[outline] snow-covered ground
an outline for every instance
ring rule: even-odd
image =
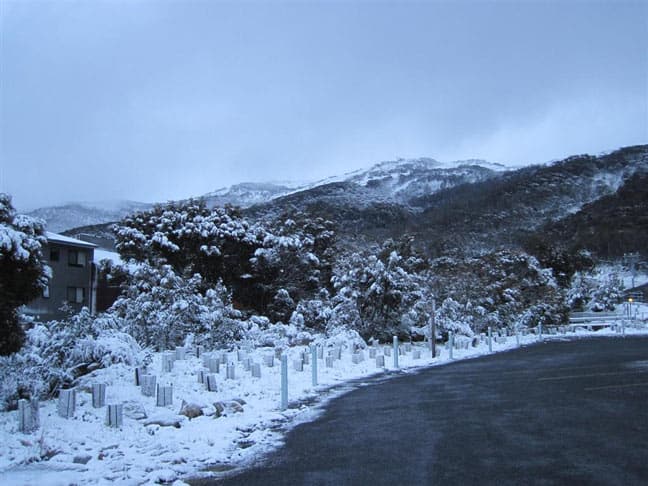
[[[122,484],[172,483],[183,484],[183,479],[214,474],[235,467],[245,466],[281,444],[284,432],[296,424],[316,418],[326,401],[358,385],[343,386],[351,380],[380,376],[399,376],[394,371],[393,356],[385,356],[385,367],[377,367],[375,359],[369,359],[370,347],[364,350],[364,362],[353,363],[351,346],[349,342],[331,368],[326,368],[324,359],[318,359],[318,385],[313,387],[311,365],[304,365],[304,371],[295,371],[294,363],[307,346],[289,348],[289,408],[280,411],[280,365],[275,358],[273,368],[264,364],[264,356],[274,355],[273,348],[258,348],[246,354],[253,362],[261,364],[261,378],[253,378],[236,351],[227,352],[227,360],[235,365],[235,379],[226,379],[225,365],[217,375],[218,392],[209,392],[197,379],[198,371],[203,369],[203,359],[192,356],[175,361],[171,372],[162,372],[162,353],[155,354],[147,370],[157,376],[158,384],[173,384],[173,405],[157,408],[155,397],[145,397],[134,383],[134,368],[118,365],[86,375],[77,386],[76,411],[72,419],[58,416],[56,400],[45,401],[40,407],[40,427],[35,433],[25,434],[18,431],[18,411],[0,413],[0,483],[7,485],[45,484],[52,485],[117,483]],[[408,373],[422,367],[444,364],[450,361],[448,347],[441,348],[441,356],[433,359],[427,345],[415,344],[411,351],[399,356],[400,373]],[[105,426],[106,408],[92,408],[91,383],[107,383],[106,404],[124,403],[123,425],[118,429]],[[487,341],[482,339],[478,346],[452,350],[454,361],[488,354]],[[199,406],[204,415],[190,419],[178,413],[183,401]],[[493,353],[517,348],[517,338],[512,336],[493,343]],[[566,336],[619,335],[611,330],[603,330],[595,333],[582,330]],[[521,346],[538,342],[538,337],[530,334],[519,337]],[[626,329],[626,335],[648,334],[645,322],[641,329]],[[638,309],[638,315],[648,317],[648,305]],[[382,345],[375,348],[377,355],[383,355],[388,346]],[[564,335],[545,335],[543,339],[565,339]],[[339,343],[329,341],[324,356]],[[415,359],[415,351],[420,351],[421,359]]]
[[[643,285],[648,283],[648,273],[644,270],[637,270],[633,276],[632,272],[630,269],[617,265],[602,264],[597,267],[595,275],[596,275],[596,280],[601,281],[609,280],[613,275],[619,278],[623,284],[623,289],[629,289]]]
[[[642,273],[638,273],[633,277],[629,272],[623,275],[622,279],[625,289],[629,289],[647,284],[648,282],[648,274]]]

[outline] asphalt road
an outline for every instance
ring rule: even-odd
[[[648,338],[594,338],[575,341],[549,342],[513,351],[428,369],[358,389],[332,401],[318,420],[297,427],[287,435],[285,447],[272,454],[264,464],[235,476],[200,484],[231,485],[405,485],[434,484],[443,485],[526,484],[648,485]]]

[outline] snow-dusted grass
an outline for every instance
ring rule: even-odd
[[[385,356],[386,368],[377,368],[368,350],[364,350],[365,361],[354,365],[350,347],[343,350],[341,360],[335,360],[333,368],[326,368],[324,360],[318,360],[319,386],[311,386],[311,365],[305,365],[303,372],[294,371],[293,363],[306,346],[289,348],[289,409],[280,411],[280,367],[277,359],[273,368],[263,365],[263,355],[274,354],[273,348],[258,348],[248,354],[254,362],[261,363],[262,378],[252,378],[232,351],[227,358],[236,365],[236,379],[227,381],[223,365],[218,376],[218,392],[207,392],[197,379],[197,371],[203,368],[202,359],[189,355],[186,360],[175,361],[172,372],[161,373],[161,354],[156,354],[149,368],[160,384],[173,383],[174,402],[172,406],[156,408],[155,397],[144,397],[135,385],[133,368],[122,365],[115,365],[84,377],[77,387],[77,410],[72,419],[58,417],[55,399],[42,403],[40,410],[41,427],[37,432],[26,434],[18,432],[17,412],[0,413],[0,480],[4,485],[33,484],[92,484],[114,482],[121,484],[137,484],[175,481],[209,474],[208,469],[220,470],[244,465],[281,445],[284,431],[295,424],[315,418],[326,400],[352,389],[348,386],[337,386],[354,379],[374,376],[394,370],[392,356]],[[106,403],[125,403],[124,425],[118,429],[105,426],[106,408],[93,409],[90,391],[91,383],[107,383]],[[428,348],[420,343],[411,348],[421,352],[421,359],[415,360],[412,352],[399,356],[400,371],[409,373],[417,368],[449,363],[448,348],[441,348],[441,356],[433,359]],[[453,350],[454,360],[476,357],[489,353],[485,339],[478,346]],[[206,415],[191,420],[178,414],[183,400],[201,406]],[[580,330],[574,334],[543,335],[545,339],[591,336],[619,336],[612,329],[595,332]],[[516,337],[493,343],[493,353],[517,348]],[[538,336],[530,334],[519,338],[522,346],[538,342]],[[222,402],[226,409],[221,417],[216,417],[214,402]],[[648,334],[645,326],[641,329],[627,328],[626,335]],[[377,354],[382,354],[386,346],[380,345]],[[178,427],[160,424],[177,423]]]

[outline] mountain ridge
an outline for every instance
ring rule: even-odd
[[[496,170],[467,162],[448,168],[440,168],[433,159],[412,159],[376,164],[366,171],[353,171],[340,180],[297,189],[282,185],[270,199],[240,209],[242,216],[251,221],[268,222],[271,226],[293,216],[326,219],[334,222],[341,247],[353,251],[365,245],[379,244],[389,238],[397,239],[410,234],[430,257],[459,252],[477,254],[500,248],[527,249],[541,241],[544,246],[588,249],[605,257],[616,258],[621,251],[631,251],[648,231],[632,226],[645,221],[643,214],[648,212],[644,173],[648,172],[648,145],[639,145],[596,156],[576,155],[551,164],[527,166],[514,170]],[[275,191],[278,184],[244,184],[235,185],[233,191],[242,194]],[[623,244],[609,244],[599,238],[591,238],[592,231],[614,237],[614,233],[600,230],[606,226],[623,232]],[[68,235],[99,234],[104,237],[109,233],[108,224],[65,231]],[[221,196],[231,190],[227,189],[212,195]],[[619,224],[612,224],[614,218],[620,219]]]
[[[332,183],[349,181],[372,188],[376,199],[381,201],[390,199],[390,191],[397,192],[392,200],[402,202],[409,199],[403,195],[414,190],[418,193],[439,189],[455,183],[442,182],[444,171],[451,171],[450,178],[455,181],[468,171],[468,162],[472,163],[471,167],[481,167],[477,164],[493,166],[503,170],[505,166],[480,160],[461,161],[446,163],[442,163],[430,158],[402,159],[377,163],[366,169],[361,169],[307,183],[299,182],[242,182],[194,197],[204,199],[208,207],[223,206],[227,204],[244,208],[266,203],[275,199],[309,190]],[[49,231],[60,232],[83,226],[90,226],[116,221],[133,212],[152,208],[156,204],[130,201],[105,201],[101,202],[76,202],[55,206],[39,208],[26,214],[45,220]],[[427,176],[427,182],[419,187],[411,186],[417,176],[411,176],[408,182],[405,171],[412,171],[415,165],[419,173]],[[395,180],[396,175],[405,187],[399,188],[388,183],[387,179]]]

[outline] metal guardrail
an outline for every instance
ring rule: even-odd
[[[645,324],[641,319],[637,319],[636,316],[631,317],[624,313],[616,312],[573,312],[570,317],[569,322],[566,327],[572,330],[579,328],[586,328],[592,330],[598,328],[602,328],[607,327],[612,328],[617,331],[625,332],[626,327],[631,328],[641,324]]]

